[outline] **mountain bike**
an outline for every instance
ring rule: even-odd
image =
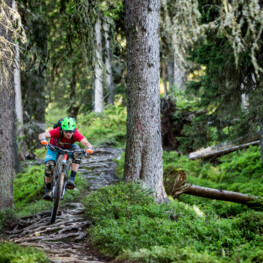
[[[52,192],[51,196],[53,199],[53,206],[52,208],[50,222],[51,224],[55,222],[58,211],[59,205],[60,200],[63,200],[64,198],[65,193],[68,179],[68,174],[72,162],[73,154],[76,153],[80,154],[80,159],[83,157],[86,152],[85,150],[71,150],[63,149],[59,147],[48,144],[48,146],[51,150],[56,151],[58,152],[56,165],[54,169],[53,177],[53,181]]]

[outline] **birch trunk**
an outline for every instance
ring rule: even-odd
[[[159,89],[160,77],[159,45],[158,30],[160,4],[159,0],[140,1],[141,0],[126,0],[126,18],[127,52],[127,139],[125,159],[125,181],[142,182],[144,187],[151,188],[154,192],[155,200],[159,202],[166,200],[167,196],[163,184],[162,146],[161,141],[160,108],[160,93]]]
[[[1,76],[0,83],[1,81],[0,92],[0,161],[0,210],[4,208],[12,206],[13,202],[13,181],[15,173],[18,169],[18,159],[16,141],[15,114],[15,96],[13,78],[13,71],[12,64],[10,68],[10,60],[12,60],[13,56],[9,50],[5,50],[4,57],[11,59],[2,61],[1,60],[0,67]],[[11,37],[9,32],[4,28],[5,21],[0,19],[0,37],[2,37],[8,41],[11,41]],[[5,0],[6,3],[11,9],[12,5],[12,0]]]
[[[14,65],[14,78],[15,98],[15,105],[16,115],[20,128],[18,132],[19,136],[23,136],[22,125],[23,127],[23,110],[22,101],[21,84],[20,65],[20,56],[19,45],[17,42],[15,46]],[[17,10],[16,3],[17,2],[13,0],[12,3],[12,8],[15,10]]]
[[[94,112],[97,113],[102,113],[104,110],[104,101],[103,90],[103,86],[102,79],[103,81],[102,56],[102,46],[101,27],[101,23],[99,18],[98,18],[95,26],[96,44],[96,51],[95,70],[95,99]]]
[[[106,22],[108,21],[104,21],[103,25],[105,37],[106,56],[105,60],[106,76],[106,87],[109,94],[107,101],[107,104],[113,104],[114,102],[114,88],[112,80],[112,75],[111,56],[111,44],[109,34],[109,24]]]

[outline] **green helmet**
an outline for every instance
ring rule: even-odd
[[[63,119],[61,123],[61,127],[63,131],[74,131],[76,127],[76,122],[75,118],[67,117]]]

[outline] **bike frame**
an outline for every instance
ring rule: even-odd
[[[72,156],[69,155],[72,154],[76,152],[82,153],[84,155],[85,151],[81,150],[71,150],[63,149],[59,147],[55,146],[49,144],[48,146],[53,150],[55,150],[58,152],[56,165],[55,168],[55,175],[53,175],[53,184],[52,191],[53,203],[53,207],[51,212],[51,216],[50,223],[54,223],[56,219],[57,214],[59,205],[59,201],[64,199],[64,197],[66,190],[66,186],[68,178],[68,173],[70,169],[71,162],[68,162],[69,159],[72,159]]]
[[[70,164],[72,163],[68,163],[68,154],[65,154],[64,152],[61,162],[57,161],[56,166],[56,173],[54,178],[53,179],[52,197],[56,196],[55,195],[55,190],[57,179],[58,176],[63,174],[64,176],[63,182],[64,180],[64,182],[60,199],[63,201],[66,190],[66,185],[68,178],[68,173],[70,168]],[[59,155],[62,155],[62,153],[59,153],[57,160],[59,160]]]

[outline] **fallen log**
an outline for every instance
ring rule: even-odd
[[[249,205],[250,202],[254,202],[260,199],[257,197],[253,197],[248,195],[230,191],[221,190],[193,185],[191,185],[184,193],[184,194],[188,194],[196,196],[208,198],[213,199],[226,201]]]
[[[207,159],[216,158],[229,153],[242,149],[247,148],[250,146],[257,145],[259,145],[260,141],[261,140],[256,140],[258,141],[255,141],[239,145],[236,146],[232,145],[217,147],[209,147],[199,151],[193,152],[188,155],[189,159]]]
[[[173,182],[170,181],[165,184],[165,188],[168,194],[176,198],[183,194],[187,194],[206,198],[225,201],[233,202],[237,203],[244,204],[251,207],[263,207],[263,199],[259,197],[255,196],[248,195],[236,192],[229,191],[216,189],[205,187],[198,186],[186,183],[186,176],[184,171],[180,171],[174,178]]]

